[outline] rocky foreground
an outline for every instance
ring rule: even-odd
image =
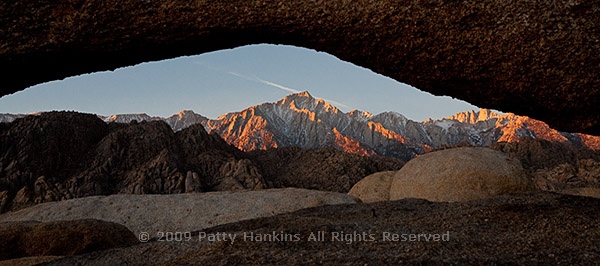
[[[0,265],[30,265],[43,262],[55,265],[273,264],[381,265],[395,263],[468,264],[592,264],[600,258],[600,199],[557,194],[551,192],[598,197],[600,192],[600,153],[589,150],[577,150],[559,143],[540,140],[524,140],[517,143],[500,143],[490,148],[463,147],[432,152],[411,160],[401,170],[381,172],[402,163],[391,159],[353,156],[331,149],[306,150],[290,148],[249,153],[243,153],[198,126],[174,133],[164,122],[105,124],[89,114],[78,127],[65,127],[60,117],[81,118],[79,113],[50,113],[37,118],[26,118],[9,125],[1,124],[0,163],[0,209],[9,210],[0,217]],[[292,186],[314,189],[268,189]]]
[[[346,194],[293,188],[284,189],[268,189],[256,191],[192,193],[161,195],[130,195],[122,194],[106,196],[96,196],[56,202],[41,204],[15,212],[11,212],[0,215],[0,222],[30,221],[53,222],[64,220],[97,219],[121,224],[137,235],[143,232],[147,232],[151,238],[158,237],[157,232],[190,232],[228,223],[260,217],[266,217],[278,214],[292,212],[297,210],[325,205],[357,203],[356,199]]]
[[[119,195],[89,197],[46,203],[0,215],[0,256],[5,265],[27,265],[47,261],[49,265],[164,265],[233,264],[280,265],[284,264],[375,265],[396,263],[511,264],[591,264],[600,258],[600,199],[537,191],[523,168],[501,152],[483,148],[458,148],[431,153],[413,160],[389,178],[390,172],[381,173],[381,178],[364,178],[372,184],[362,191],[380,197],[382,188],[389,188],[389,200],[375,203],[359,203],[351,196],[341,193],[289,188],[207,193],[190,193],[167,195]],[[393,201],[407,185],[393,186],[406,179],[402,172],[412,168],[414,173],[432,169],[419,179],[430,180],[411,197]],[[412,197],[420,197],[438,201],[457,201],[453,202],[433,202]],[[108,228],[119,228],[119,234]],[[443,173],[443,177],[436,177],[435,173]],[[140,242],[130,241],[137,236]],[[449,194],[453,198],[439,198]]]
[[[414,264],[558,264],[593,265],[600,259],[600,199],[557,194],[546,192],[537,192],[528,194],[508,195],[459,203],[435,203],[424,200],[410,199],[366,204],[362,203],[324,206],[284,214],[223,225],[190,234],[190,238],[172,239],[153,240],[128,247],[117,248],[53,260],[46,265],[220,265],[243,264],[266,265],[300,264],[353,265],[381,265],[397,263]],[[225,236],[219,239],[213,237]]]

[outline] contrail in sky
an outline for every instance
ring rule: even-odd
[[[286,91],[294,93],[299,93],[302,92],[292,88],[291,88],[272,82],[256,77],[250,77],[234,72],[227,72],[230,74],[246,80],[254,81],[270,86]],[[348,109],[352,109],[350,107],[340,102],[329,99],[323,99],[326,101],[335,105],[343,107]]]
[[[342,103],[329,99],[324,99],[325,101],[333,104],[339,106],[343,107],[347,109],[352,109],[352,108]]]
[[[256,78],[257,81],[264,84],[281,89],[282,90],[288,91],[294,93],[299,93],[300,91],[278,84],[268,81],[258,78]]]
[[[269,81],[256,77],[256,76],[252,77],[244,75],[231,71],[227,71],[228,74],[250,81],[258,82],[278,89],[293,93],[300,93],[301,91]],[[328,99],[323,99],[326,101],[335,105],[349,109],[351,109],[350,107],[340,102]],[[208,66],[200,62],[196,62],[194,63],[199,64],[212,70],[218,71],[222,71],[222,70]]]

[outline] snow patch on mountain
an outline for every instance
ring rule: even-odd
[[[455,125],[455,121],[451,120],[442,120],[440,121],[435,121],[434,124],[439,127],[446,131],[448,131],[450,128],[451,127]]]
[[[164,120],[164,118],[153,116],[149,116],[148,114],[142,113],[140,114],[118,114],[105,117],[106,116],[97,116],[100,118],[105,122],[108,123],[112,122],[121,123],[130,123],[134,121],[140,122],[145,121],[151,121]]]
[[[365,122],[372,118],[373,116],[374,115],[370,113],[365,111],[357,110],[353,110],[349,112],[348,111],[347,115],[354,119],[358,121]]]
[[[15,120],[19,118],[25,117],[27,115],[23,114],[0,114],[0,123],[11,123]]]

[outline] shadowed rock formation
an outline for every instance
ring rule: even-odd
[[[539,189],[557,192],[561,192],[566,189],[565,193],[572,194],[593,196],[598,195],[596,191],[600,186],[600,152],[587,149],[574,149],[574,147],[557,142],[553,142],[537,139],[523,139],[522,141],[513,143],[495,143],[491,148],[501,151],[506,154],[519,160],[527,171],[531,174],[536,185]]]
[[[138,238],[124,226],[119,224],[100,220],[84,219],[85,220],[61,221],[55,221],[42,223],[33,221],[5,222],[0,222],[0,234],[2,241],[0,241],[0,261],[14,258],[38,256],[69,256],[101,250],[134,245],[139,243]]]
[[[248,154],[256,163],[268,184],[272,187],[280,188],[287,187],[294,187],[339,192],[346,193],[365,176],[381,171],[398,170],[404,165],[404,161],[394,158],[379,156],[361,156],[340,151],[333,148],[309,149],[303,149],[295,147],[272,149],[264,151],[255,151]]]
[[[51,112],[16,120],[0,132],[0,212],[18,209],[39,203],[97,195],[107,195],[120,193],[131,194],[164,194],[211,191],[216,190],[259,189],[264,186],[262,177],[251,161],[245,159],[245,154],[224,142],[218,135],[208,134],[199,123],[176,133],[165,123],[160,121],[124,124],[115,123],[107,124],[94,115],[66,112]]]
[[[105,123],[94,115],[69,112],[50,112],[18,119],[10,124],[0,123],[0,213],[46,202],[98,195],[125,194],[166,194],[215,191],[252,190],[275,187],[295,187],[342,192],[346,192],[364,176],[380,171],[400,169],[404,162],[398,159],[377,156],[363,157],[328,148],[309,150],[294,148],[278,149],[247,154],[228,144],[215,133],[208,134],[201,124],[195,124],[175,133],[164,121],[120,123]]]
[[[494,1],[470,0],[458,2],[444,1],[370,1],[366,0],[298,1],[133,1],[122,2],[113,0],[61,1],[7,1],[0,3],[0,33],[0,72],[4,74],[0,86],[0,94],[6,95],[39,83],[93,71],[108,70],[144,62],[200,53],[250,44],[271,43],[295,45],[320,50],[437,95],[449,95],[482,106],[529,116],[548,122],[552,127],[567,131],[600,134],[600,65],[599,56],[600,2],[580,0],[538,1]]]

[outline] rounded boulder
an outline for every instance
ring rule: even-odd
[[[409,161],[403,168],[397,171],[391,182],[389,194],[389,200],[396,200],[406,198],[420,198],[440,202],[456,202],[480,199],[502,194],[525,192],[536,189],[517,159],[506,156],[504,153],[487,148],[475,147],[463,147],[438,151],[426,154]]]
[[[348,194],[358,199],[364,203],[369,203],[374,202],[385,201],[389,200],[389,196],[391,183],[393,178],[397,171],[385,171],[383,172],[378,172],[367,176],[354,185]]]

